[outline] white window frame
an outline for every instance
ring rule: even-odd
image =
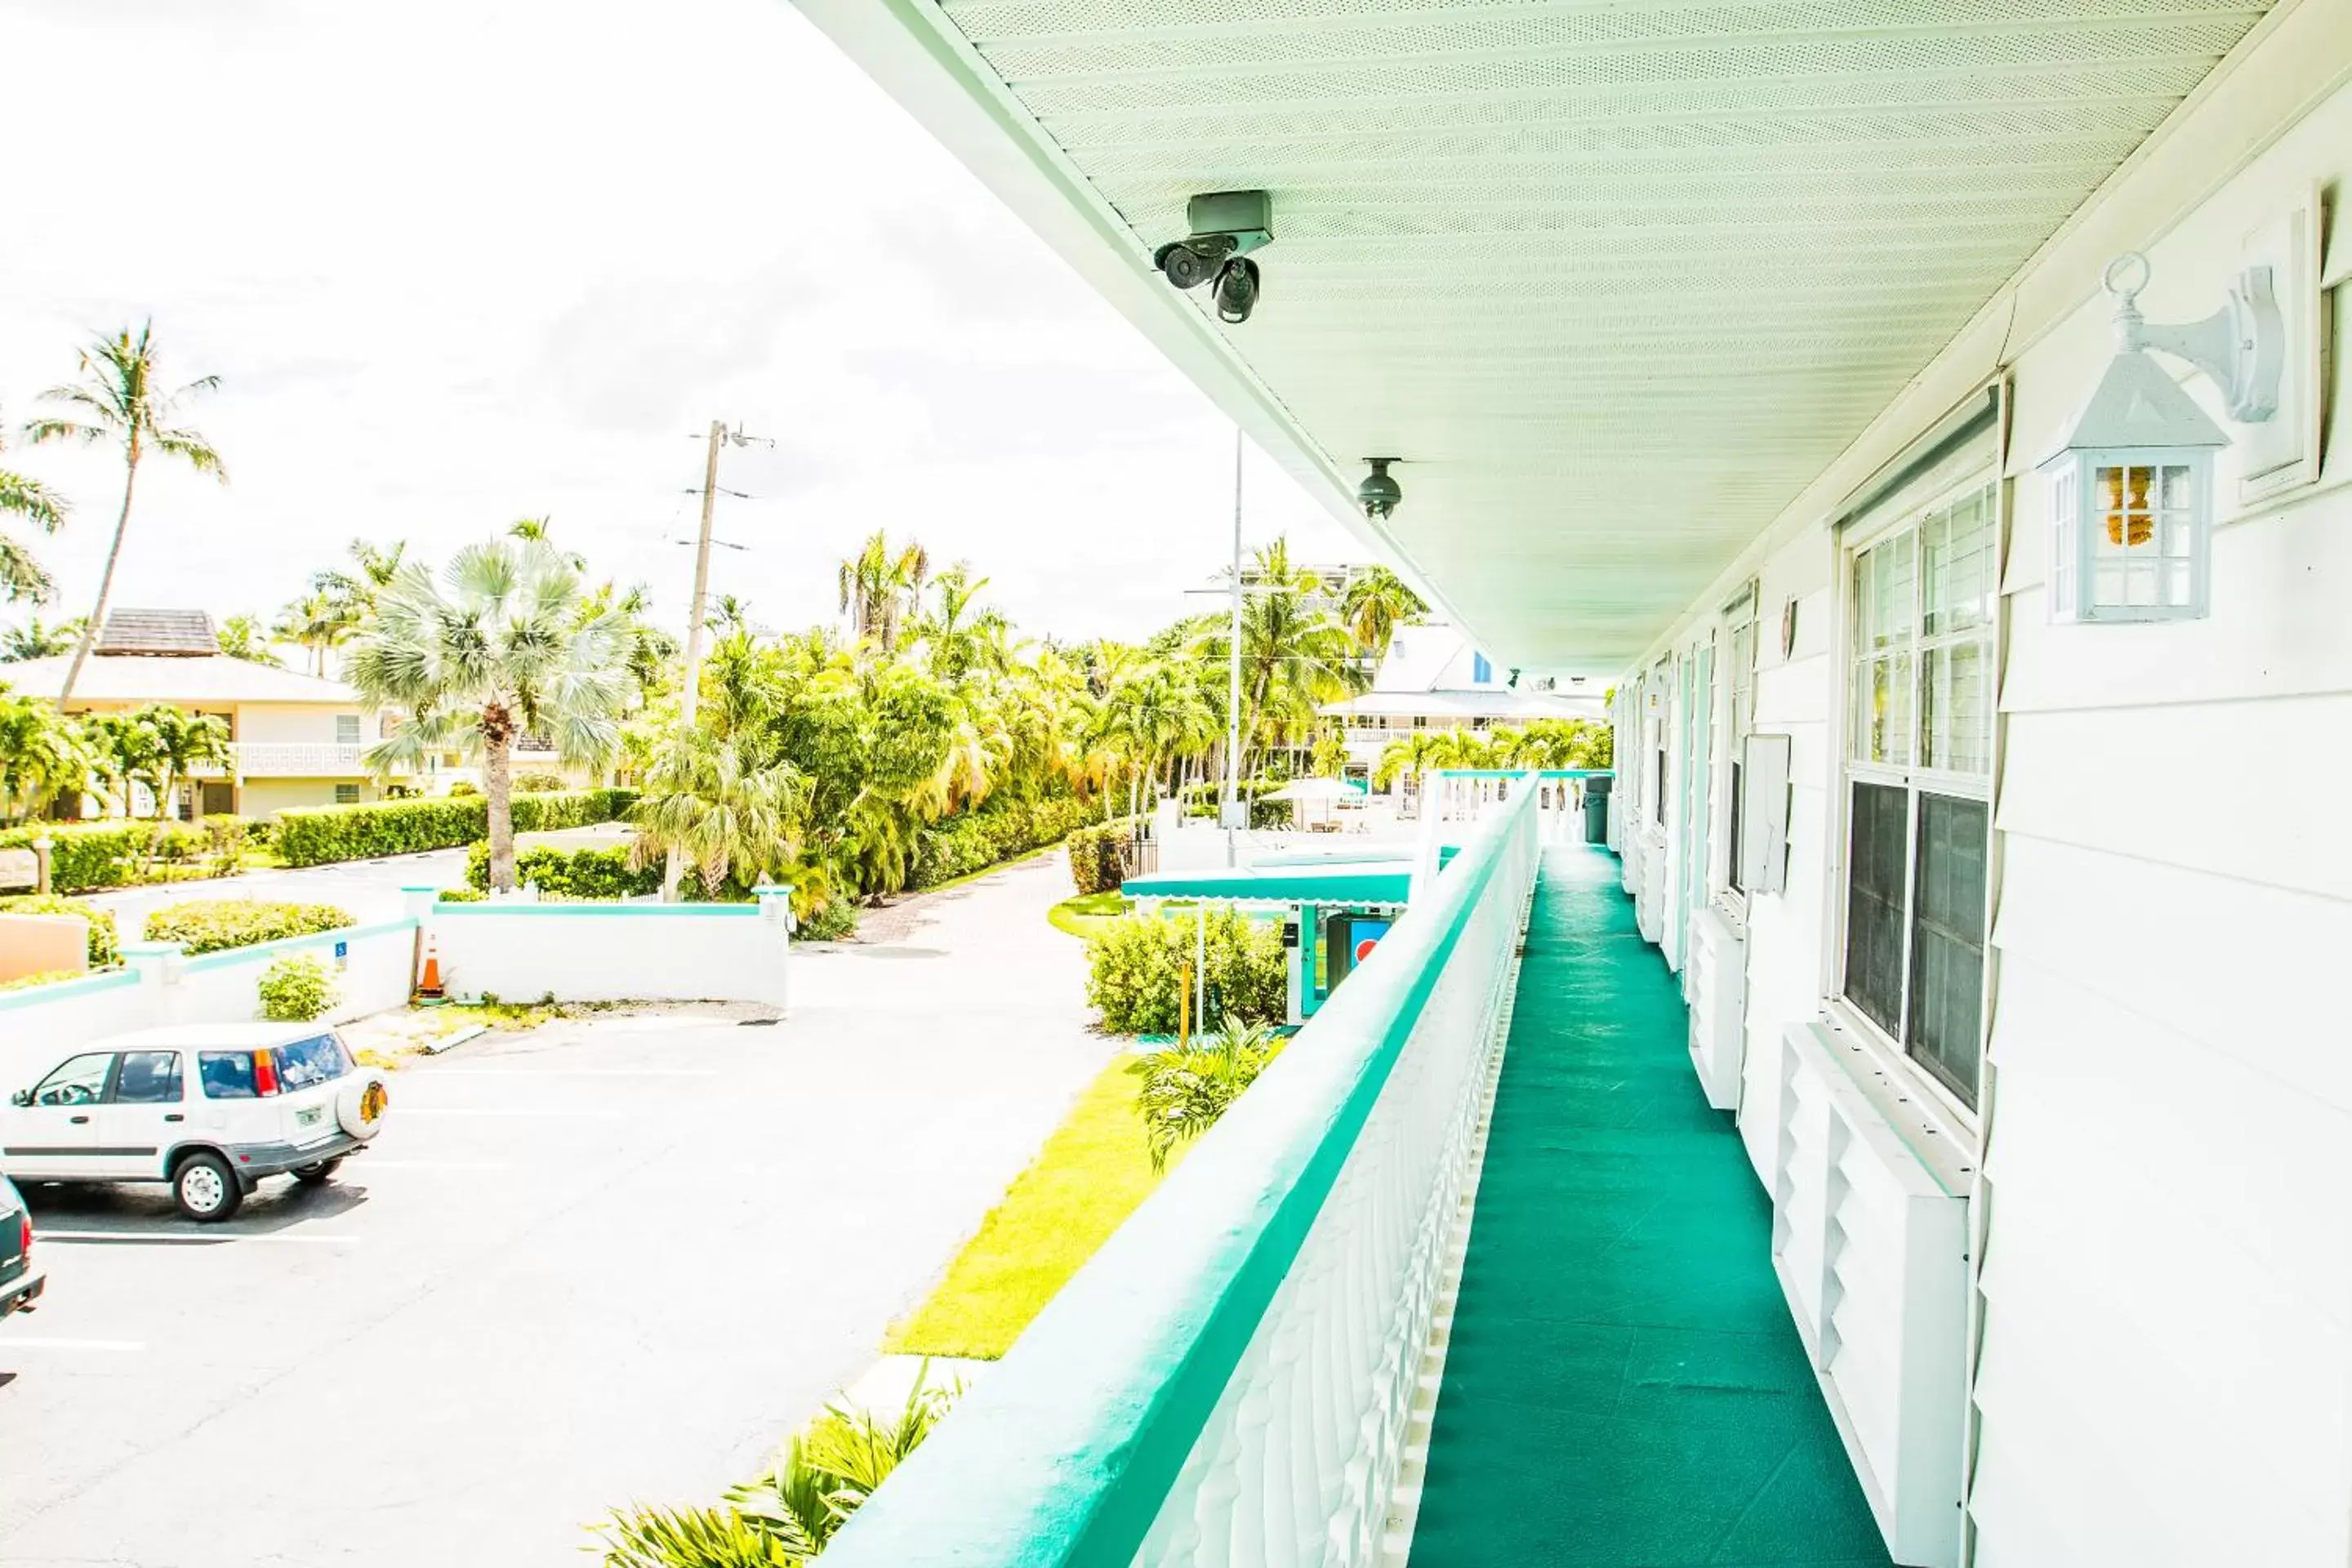
[[[1738,794],[1744,771],[1743,742],[1754,731],[1759,637],[1757,607],[1761,584],[1752,578],[1741,597],[1736,598],[1717,630],[1714,675],[1720,694],[1709,693],[1717,707],[1713,736],[1717,759],[1711,772],[1711,788],[1717,798],[1709,806],[1712,821],[1707,883],[1711,903],[1744,929],[1749,908],[1749,891],[1736,885],[1738,845],[1732,828],[1739,812]]]
[[[1831,936],[1824,957],[1826,1006],[1924,1098],[1953,1131],[1973,1140],[1981,1135],[1980,1108],[1986,1100],[1994,958],[1990,918],[1997,887],[1993,816],[2000,757],[1999,695],[2000,651],[2006,645],[2007,597],[2000,591],[2006,563],[2010,485],[1997,462],[1989,462],[1962,479],[1907,503],[1839,538],[1831,650],[1837,662],[1835,717],[1832,728],[1836,798],[1832,805],[1826,919]],[[1987,771],[1981,775],[1937,767],[1883,763],[1855,759],[1852,721],[1855,700],[1856,564],[1864,554],[1956,501],[1989,489],[1992,503],[1991,616],[1982,636],[1990,656]],[[1924,793],[1982,802],[1987,814],[1985,942],[1979,1005],[1976,1108],[1969,1105],[1905,1048],[1910,1005],[1910,942],[1916,894],[1918,796]],[[1853,786],[1857,782],[1903,788],[1906,795],[1904,904],[1903,1002],[1895,1035],[1845,994]],[[1958,639],[1916,633],[1911,644],[1913,678],[1911,756],[1920,752],[1918,684],[1924,651]],[[1912,626],[1925,624],[1919,607],[1927,584],[1924,564],[1914,553]]]

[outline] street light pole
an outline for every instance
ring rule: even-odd
[[[1227,868],[1234,868],[1237,863],[1237,815],[1241,736],[1243,602],[1243,479],[1244,434],[1237,425],[1235,435],[1234,496],[1231,597],[1229,713],[1225,775],[1221,812],[1225,826]]]

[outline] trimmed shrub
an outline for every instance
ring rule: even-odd
[[[457,847],[488,839],[488,804],[482,796],[443,797],[346,806],[291,809],[278,814],[278,850],[289,866],[301,867]],[[584,826],[625,817],[635,804],[637,792],[626,788],[514,795],[510,802],[513,825],[518,833]]]
[[[1131,828],[1123,825],[1086,826],[1071,834],[1065,843],[1076,892],[1089,895],[1117,889],[1123,884],[1124,866],[1122,851],[1131,837]]]
[[[908,884],[908,890],[919,890],[988,868],[996,863],[1059,842],[1089,820],[1089,807],[1070,795],[1055,794],[1027,800],[994,795],[971,811],[946,818],[923,829]]]
[[[530,771],[514,774],[510,781],[511,792],[517,794],[541,794],[565,791],[569,786],[561,774],[538,771]]]
[[[70,892],[127,885],[133,882],[158,829],[152,821],[109,820],[84,824],[46,823],[0,829],[0,847],[28,847],[45,832],[52,838],[51,885],[54,892]],[[169,862],[200,858],[208,842],[205,831],[193,826],[166,822],[156,847],[157,859]]]
[[[659,892],[664,871],[659,862],[635,868],[627,847],[605,848],[590,847],[570,850],[541,847],[519,852],[516,862],[518,885],[534,885],[546,896],[576,900],[614,900]],[[472,847],[467,857],[467,878],[470,889],[486,891],[488,886],[488,845],[484,841]],[[703,890],[698,875],[687,877],[684,889],[690,900]]]
[[[89,965],[92,970],[114,967],[121,960],[117,923],[112,910],[52,894],[0,898],[0,913],[75,916],[86,921],[89,926],[87,950]]]
[[[453,783],[447,792],[450,798],[479,796],[482,793],[478,785],[470,781],[462,779]]]
[[[333,971],[317,956],[306,952],[282,956],[269,964],[257,986],[265,1020],[304,1023],[322,1016],[335,1005],[340,996]]]
[[[193,901],[161,907],[150,913],[144,926],[148,941],[180,942],[190,956],[341,929],[356,923],[346,910],[328,905],[217,900]]]
[[[488,896],[485,890],[468,887],[440,889],[436,895],[436,900],[445,903],[468,903],[487,901]]]
[[[1194,914],[1181,910],[1174,915],[1123,917],[1088,942],[1088,1001],[1101,1011],[1104,1029],[1114,1034],[1174,1034],[1179,1026],[1183,971],[1192,962],[1195,946]],[[1208,915],[1206,964],[1211,1026],[1219,1019],[1273,1024],[1284,1022],[1286,1006],[1287,972],[1279,923],[1252,921],[1234,908],[1212,909]]]
[[[855,937],[859,919],[856,906],[845,900],[835,900],[816,914],[799,923],[793,934],[793,940],[807,942],[840,942]]]

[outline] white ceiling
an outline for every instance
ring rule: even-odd
[[[1368,454],[1406,458],[1393,542],[1502,660],[1531,668],[1610,673],[1634,656],[1846,445],[2258,20],[2270,0],[945,0],[940,9],[1010,95],[1008,120],[1106,202],[1138,258],[1184,231],[1184,200],[1194,192],[1264,186],[1273,193],[1276,242],[1261,255],[1266,294],[1251,322],[1220,331],[1308,447],[1345,476]]]

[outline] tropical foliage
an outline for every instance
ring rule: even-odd
[[[1163,1167],[1172,1149],[1209,1130],[1281,1052],[1285,1041],[1266,1025],[1229,1016],[1220,1029],[1140,1057],[1131,1069],[1140,1079],[1135,1105],[1145,1124],[1147,1143],[1155,1170]]]
[[[794,1568],[818,1556],[840,1528],[936,1428],[961,1395],[962,1386],[931,1387],[924,1362],[902,1411],[887,1416],[834,1402],[806,1428],[787,1441],[768,1470],[754,1481],[731,1489],[720,1506],[615,1510],[606,1521],[593,1527],[605,1568]]]
[[[1114,1034],[1176,1035],[1187,1009],[1187,984],[1202,949],[1205,948],[1203,998],[1208,1019],[1192,1018],[1195,1029],[1219,1019],[1273,1024],[1284,1019],[1287,995],[1287,968],[1278,923],[1254,920],[1228,905],[1207,911],[1205,934],[1198,930],[1196,911],[1127,916],[1107,927],[1088,942],[1088,1001],[1100,1010],[1104,1029]]]
[[[301,952],[277,957],[267,968],[256,985],[264,1020],[303,1023],[319,1018],[332,1009],[339,1000],[339,988],[333,969],[315,954]]]
[[[15,520],[43,532],[54,532],[62,524],[68,510],[65,500],[38,481],[0,467],[0,520]],[[52,592],[52,584],[45,569],[28,549],[10,534],[0,531],[0,601],[46,603]]]
[[[336,906],[241,900],[194,900],[161,907],[148,913],[143,932],[147,941],[180,942],[191,956],[340,929],[355,923],[349,912]]]

